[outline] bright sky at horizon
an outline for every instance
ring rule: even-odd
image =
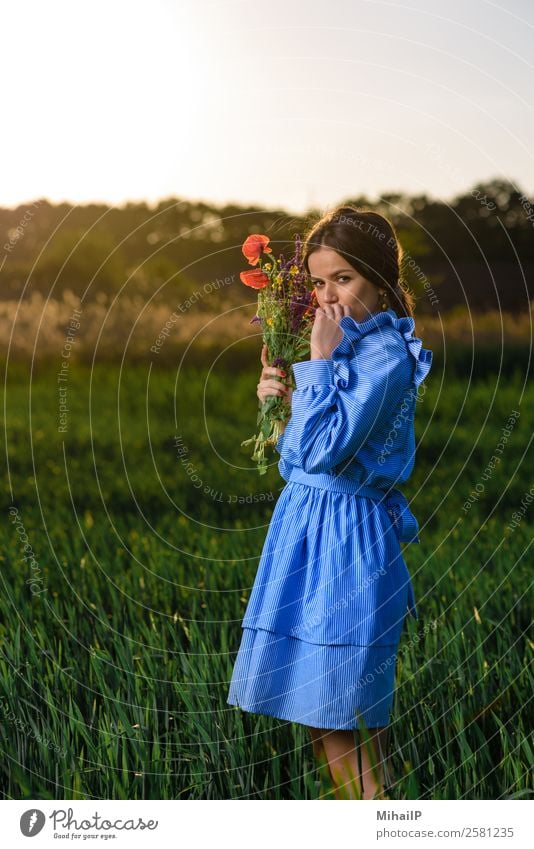
[[[27,0],[22,4],[6,4],[2,11],[4,34],[0,63],[5,90],[0,206],[11,207],[45,197],[54,202],[122,204],[128,200],[153,202],[170,196],[219,203],[252,203],[300,214],[312,206],[329,207],[362,193],[377,199],[382,193],[402,191],[448,199],[479,181],[501,176],[529,194],[534,193],[534,138],[532,41],[534,36],[534,3],[523,0],[497,3],[486,0],[336,0],[269,0],[96,0],[84,5],[63,0]]]

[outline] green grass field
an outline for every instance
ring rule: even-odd
[[[189,370],[179,373],[136,366],[71,367],[66,384],[66,416],[60,417],[57,370],[40,366],[29,379],[28,367],[9,369],[4,413],[5,453],[1,563],[0,729],[4,754],[0,764],[2,798],[83,799],[131,799],[316,798],[316,771],[306,730],[302,726],[240,711],[225,702],[241,631],[240,626],[273,506],[284,484],[275,465],[260,479],[240,441],[255,432],[257,371]],[[397,781],[390,795],[395,799],[494,799],[532,795],[531,620],[532,463],[527,456],[532,437],[534,390],[525,388],[520,370],[501,378],[491,374],[471,384],[459,376],[447,382],[436,369],[417,412],[418,460],[415,474],[404,489],[421,524],[421,544],[406,546],[405,555],[415,589],[420,621],[409,620],[400,646],[394,718],[391,727],[392,764]]]

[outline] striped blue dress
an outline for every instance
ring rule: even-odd
[[[398,646],[406,615],[419,619],[411,580],[399,543],[419,542],[419,525],[398,485],[409,479],[415,460],[414,418],[417,400],[422,400],[420,386],[432,366],[432,354],[413,333],[416,322],[389,309],[359,322],[346,315],[340,321],[343,337],[328,359],[299,362],[292,365],[296,386],[292,395],[292,415],[276,446],[280,456],[278,468],[285,483],[273,511],[254,583],[241,625],[242,634],[226,702],[247,711],[325,729],[371,728],[389,725],[393,700]]]

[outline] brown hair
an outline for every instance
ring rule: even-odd
[[[313,252],[324,246],[334,249],[356,270],[370,282],[386,292],[388,304],[399,316],[414,316],[414,298],[401,279],[402,248],[390,221],[378,213],[350,205],[341,205],[326,214],[306,232],[303,254],[303,262],[305,270],[309,274],[308,259]]]

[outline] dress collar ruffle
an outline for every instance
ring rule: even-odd
[[[427,375],[431,367],[433,354],[431,350],[422,347],[422,340],[414,336],[415,321],[413,317],[409,316],[398,317],[393,309],[389,309],[382,312],[371,314],[368,319],[358,323],[352,316],[345,316],[340,320],[339,325],[343,331],[343,338],[332,352],[331,357],[334,362],[334,382],[338,388],[347,388],[349,380],[349,371],[348,360],[356,354],[356,344],[362,337],[387,325],[393,326],[403,337],[407,345],[408,350],[415,360],[415,367],[413,379],[417,388]]]

